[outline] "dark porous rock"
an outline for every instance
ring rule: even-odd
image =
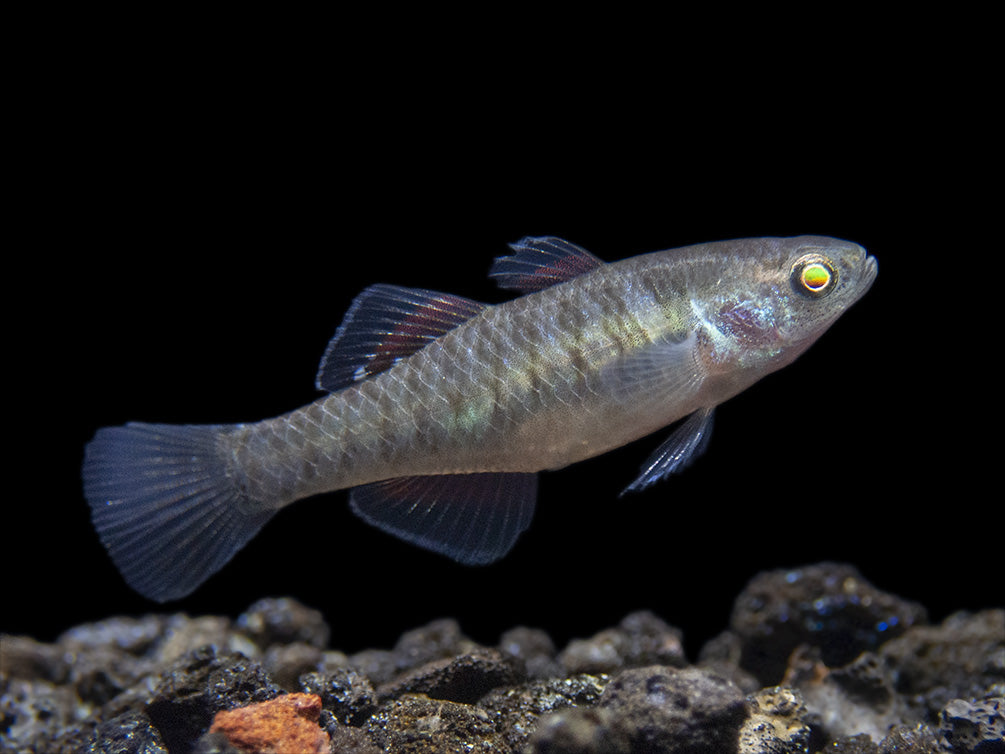
[[[301,643],[320,649],[327,648],[331,631],[321,612],[290,598],[266,598],[255,603],[237,619],[237,627],[264,650],[276,644],[283,645]]]
[[[1005,609],[996,609],[973,613],[960,612],[950,616],[939,625],[914,627],[881,647],[880,655],[895,674],[898,691],[909,699],[923,702],[921,713],[933,720],[953,698],[980,698],[990,695],[1002,696],[1005,682]]]
[[[329,711],[341,725],[361,726],[374,710],[377,703],[377,695],[369,679],[350,668],[336,668],[323,673],[314,672],[303,675],[299,680],[300,689],[306,693],[316,694],[321,698],[323,708]]]
[[[452,619],[438,619],[428,624],[405,632],[394,646],[393,653],[398,673],[415,668],[435,660],[455,657],[476,648],[477,644],[463,634],[457,621]]]
[[[538,679],[530,682],[494,690],[480,700],[479,705],[493,715],[497,726],[507,744],[515,751],[519,751],[536,728],[542,716],[562,710],[580,706],[587,707],[594,705],[599,699],[610,677],[605,675],[584,675],[567,678]]]
[[[435,660],[451,658],[476,648],[477,644],[462,634],[458,622],[452,619],[440,619],[423,626],[404,632],[392,650],[367,650],[351,655],[348,659],[349,665],[368,677],[376,686],[387,683],[403,673]]]
[[[177,660],[161,677],[151,699],[146,706],[146,711],[171,751],[185,752],[191,749],[195,741],[208,729],[216,712],[272,699],[280,695],[282,691],[258,664],[239,654],[218,655],[212,648],[207,647],[190,653]]]
[[[810,713],[809,720],[819,736],[828,740],[864,733],[876,741],[881,741],[891,727],[901,724],[913,724],[919,721],[902,698],[896,694],[889,669],[873,653],[864,653],[847,665],[831,670],[820,659],[819,648],[804,646],[794,653],[784,680],[787,685],[800,691]]]
[[[798,692],[787,688],[776,687],[764,689],[748,697],[749,716],[740,729],[737,754],[801,754],[806,751],[811,739],[811,729],[806,720],[807,710]]]
[[[596,706],[599,714],[588,714],[581,708],[556,714],[562,720],[548,719],[530,740],[533,750],[547,752],[552,740],[577,741],[589,746],[603,745],[630,752],[659,752],[667,754],[716,754],[735,751],[740,729],[749,712],[743,693],[731,682],[701,669],[653,666],[620,671],[606,686]]]
[[[424,696],[406,695],[382,705],[370,719],[365,728],[371,739],[380,750],[404,754],[435,754],[457,752],[496,754],[508,752],[508,747],[503,743],[491,716],[479,707],[443,700],[433,700]]]
[[[231,743],[227,736],[222,733],[207,733],[197,741],[192,751],[192,754],[247,754],[246,750],[239,749]]]
[[[521,663],[527,676],[536,679],[559,677],[562,671],[556,659],[556,647],[550,636],[544,630],[519,626],[504,632],[500,638],[498,645],[499,650]]]
[[[141,712],[132,712],[113,718],[98,725],[83,754],[169,754],[160,734],[147,715]]]
[[[1000,697],[971,702],[961,699],[951,701],[941,713],[940,722],[940,731],[946,742],[959,754],[1005,754],[1005,698]]]
[[[365,731],[355,727],[335,726],[328,730],[331,741],[331,751],[335,754],[383,754],[384,750],[375,745]]]
[[[924,725],[911,728],[905,727],[894,728],[882,741],[876,742],[867,734],[839,737],[823,750],[828,754],[956,754],[955,750],[942,746],[933,732]]]
[[[59,684],[64,683],[69,673],[69,667],[60,646],[41,643],[27,636],[0,635],[0,668],[6,677],[28,680],[36,680]]]
[[[284,690],[293,692],[299,690],[299,679],[303,674],[313,672],[324,664],[324,654],[321,649],[309,644],[298,642],[284,645],[276,644],[269,647],[261,659],[262,666],[273,680]]]
[[[562,713],[545,717],[530,740],[525,750],[533,754],[633,754],[647,749],[634,749],[627,731],[618,727],[611,711],[595,707],[587,708],[575,708]]]
[[[681,632],[650,612],[640,611],[626,616],[616,628],[604,630],[587,639],[574,640],[559,654],[558,661],[567,674],[588,673],[610,673],[625,668],[655,665],[682,667],[687,664],[684,655]]]
[[[884,738],[880,745],[881,754],[941,754],[945,750],[940,744],[934,732],[925,725],[921,724],[912,727],[906,726],[897,726]]]
[[[80,705],[80,701],[71,687],[54,685],[46,681],[34,680],[9,679],[0,674],[0,751],[50,752],[75,751],[59,744],[66,734],[88,710]]]
[[[425,695],[431,698],[464,703],[473,703],[498,686],[510,685],[524,678],[517,662],[495,649],[478,648],[452,658],[431,661],[378,688],[378,697],[383,698],[393,698],[408,693]]]
[[[235,630],[230,620],[222,616],[201,616],[193,618],[185,614],[176,614],[166,619],[164,634],[160,642],[151,649],[150,656],[160,665],[170,663],[192,652],[208,646],[220,653],[239,653],[252,659],[258,658],[261,653],[260,648],[246,636]]]
[[[825,563],[796,569],[765,572],[752,579],[735,603],[731,619],[731,630],[740,637],[742,645],[741,667],[752,673],[763,683],[775,684],[781,681],[788,657],[795,648],[804,644],[820,648],[824,663],[830,667],[845,665],[862,652],[874,650],[883,643],[902,634],[911,626],[926,622],[927,614],[923,607],[879,590],[866,581],[856,569],[849,565]]]
[[[291,599],[260,600],[235,620],[218,615],[190,616],[183,613],[108,619],[71,628],[51,643],[0,634],[0,754],[248,754],[210,726],[217,714],[294,694],[312,695],[305,744],[278,735],[289,746],[342,754],[490,752],[497,754],[927,754],[983,754],[1002,751],[1005,680],[1005,609],[958,613],[933,626],[926,623],[923,608],[872,588],[852,567],[826,564],[758,575],[736,600],[730,627],[703,646],[696,665],[686,662],[678,630],[650,611],[633,612],[616,625],[559,647],[542,629],[515,627],[503,633],[493,648],[466,637],[455,619],[441,619],[402,633],[391,648],[371,648],[350,656],[327,644],[331,635],[321,613]],[[253,746],[271,752],[270,733]],[[271,705],[252,712],[261,724]]]

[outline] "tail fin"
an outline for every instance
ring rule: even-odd
[[[91,508],[92,521],[109,554],[129,585],[147,598],[161,602],[186,596],[222,567],[276,512],[252,505],[228,477],[220,440],[230,429],[226,426],[135,424],[100,429],[86,448],[82,472],[85,496]]]

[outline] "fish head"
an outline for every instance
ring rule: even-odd
[[[724,256],[724,264],[700,309],[709,336],[705,362],[715,371],[752,369],[764,374],[789,364],[822,335],[841,315],[867,292],[877,276],[877,262],[862,246],[848,241],[818,236],[803,236],[791,238],[769,238],[743,242]]]

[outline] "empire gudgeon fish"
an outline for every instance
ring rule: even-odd
[[[366,521],[404,539],[467,564],[486,564],[504,556],[529,524],[536,501],[537,471],[558,468],[609,451],[684,418],[626,491],[637,491],[686,466],[705,446],[716,406],[793,360],[869,289],[877,274],[876,260],[856,244],[822,236],[728,240],[651,253],[608,264],[573,244],[554,237],[526,238],[510,246],[514,254],[496,259],[490,274],[502,287],[526,294],[494,307],[434,291],[375,284],[356,297],[323,357],[316,385],[328,395],[291,413],[256,423],[229,425],[131,424],[100,429],[86,448],[82,476],[96,531],[129,585],[157,602],[184,597],[222,567],[279,509],[300,498],[351,487],[350,506]]]

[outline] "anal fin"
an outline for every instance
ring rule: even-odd
[[[416,545],[442,554],[462,563],[472,565],[488,564],[502,557],[511,549],[519,535],[530,525],[536,501],[537,475],[532,473],[478,473],[470,474],[400,477],[353,488],[350,497],[351,509],[370,524]]]

